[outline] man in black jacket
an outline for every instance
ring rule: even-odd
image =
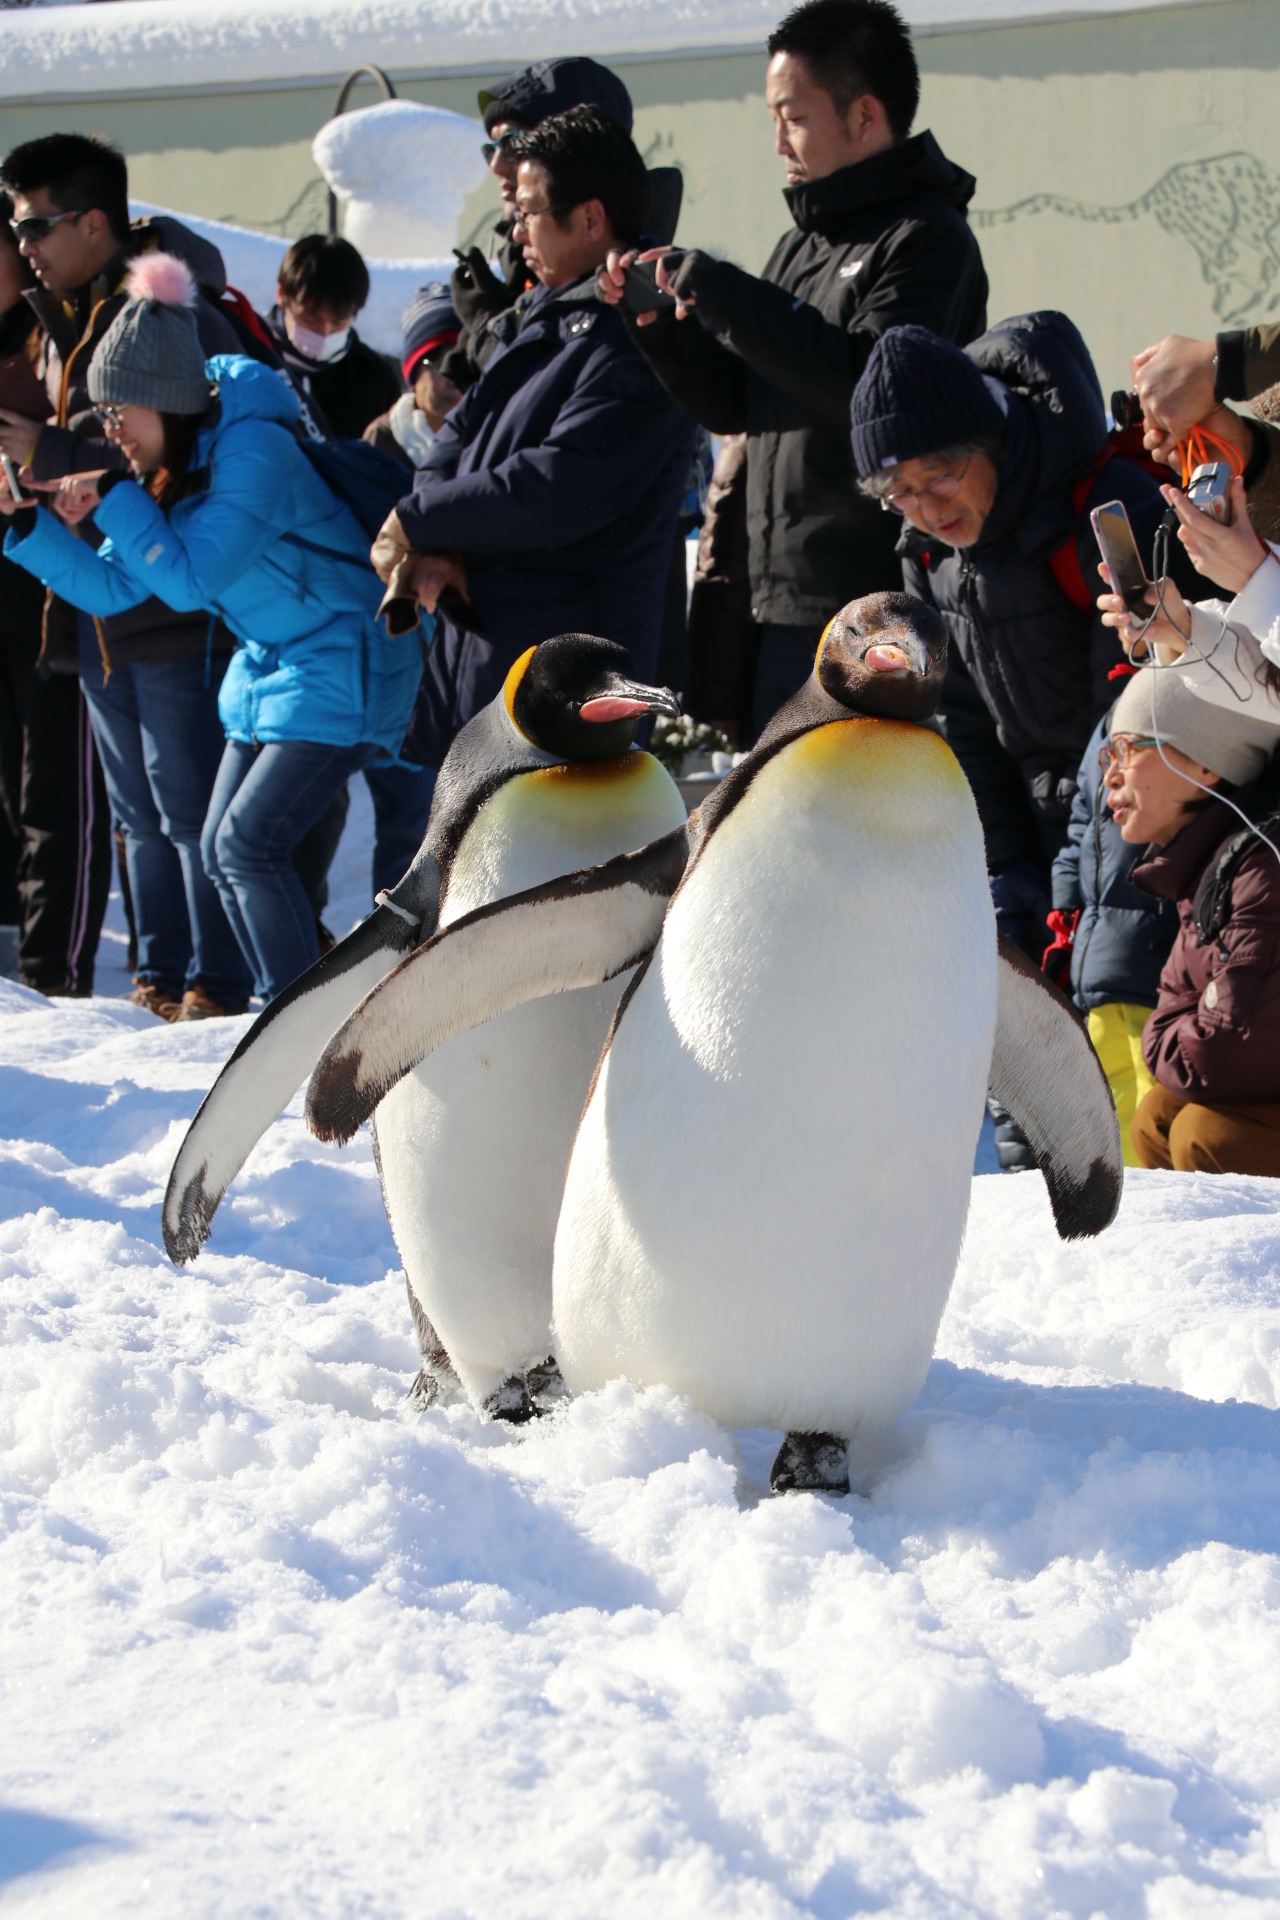
[[[339,235],[310,234],[292,243],[282,259],[277,289],[277,304],[266,323],[292,382],[301,389],[321,427],[339,439],[361,438],[368,424],[395,404],[404,389],[392,362],[360,339],[353,322],[368,300],[371,282],[363,257],[353,245]]]
[[[753,615],[761,628],[754,715],[757,730],[810,672],[822,627],[850,598],[898,583],[893,527],[857,494],[846,429],[849,397],[878,337],[890,325],[914,320],[962,344],[984,329],[987,287],[980,252],[964,214],[976,182],[945,158],[928,132],[908,137],[919,99],[919,76],[907,28],[889,0],[806,0],[770,35],[766,94],[787,173],[786,197],[795,225],[777,244],[760,279],[698,250],[667,257],[657,275],[681,303],[635,333],[667,390],[714,433],[747,432],[747,497]],[[613,258],[601,283],[603,298],[620,299],[624,260]]]

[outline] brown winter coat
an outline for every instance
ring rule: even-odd
[[[1165,1088],[1182,1098],[1210,1104],[1280,1102],[1280,861],[1262,841],[1248,837],[1238,815],[1220,802],[1210,802],[1164,849],[1154,850],[1133,869],[1132,882],[1144,891],[1178,902],[1179,929],[1160,981],[1157,1005],[1143,1033],[1143,1053],[1150,1071]],[[1280,823],[1273,819],[1261,822],[1271,839],[1277,840]],[[1238,799],[1249,812],[1248,789]]]

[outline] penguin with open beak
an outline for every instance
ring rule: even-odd
[[[330,1037],[389,970],[435,932],[502,898],[685,828],[685,809],[673,781],[653,755],[633,748],[638,725],[650,714],[680,712],[671,690],[637,682],[626,649],[594,636],[567,633],[529,650],[513,666],[499,696],[458,735],[440,771],[424,843],[408,872],[359,927],[264,1010],[236,1049],[198,1111],[173,1165],[163,1208],[164,1245],[176,1263],[196,1257],[224,1193],[256,1143],[313,1068]],[[375,1122],[375,1144],[386,1209],[404,1264],[424,1361],[418,1394],[429,1397],[446,1352],[473,1401],[504,1417],[524,1418],[530,1409],[525,1373],[548,1360],[552,1237],[574,1128],[620,989],[595,983],[585,992],[521,1009],[481,1036],[466,1036],[402,1082]]]

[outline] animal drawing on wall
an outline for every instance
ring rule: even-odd
[[[1272,172],[1256,155],[1238,152],[1172,166],[1145,194],[1123,205],[1099,206],[1049,193],[1037,193],[1003,209],[974,210],[969,217],[976,228],[993,228],[1049,211],[1090,223],[1120,225],[1152,216],[1164,231],[1191,244],[1199,255],[1203,277],[1212,288],[1214,311],[1224,323],[1239,325],[1280,312],[1280,172]]]

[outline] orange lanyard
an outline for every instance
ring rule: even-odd
[[[1245,459],[1239,450],[1216,434],[1202,426],[1196,426],[1177,446],[1182,465],[1182,486],[1185,490],[1196,467],[1203,464],[1220,461],[1226,462],[1235,477],[1244,473]]]

